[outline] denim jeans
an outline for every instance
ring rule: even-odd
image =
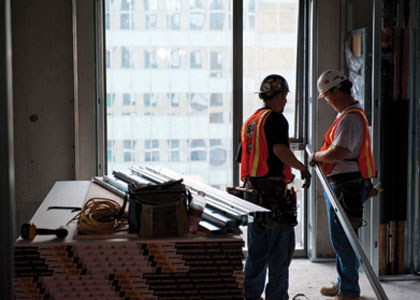
[[[338,277],[339,293],[347,297],[352,298],[360,297],[359,274],[359,261],[351,246],[342,226],[335,221],[335,211],[326,193],[323,194],[326,202],[330,235],[331,241],[336,254],[336,266]],[[331,186],[334,193],[338,198],[341,191],[340,185],[334,184]],[[362,193],[362,203],[366,202],[366,186]]]
[[[265,300],[285,300],[289,299],[288,291],[289,281],[289,268],[295,248],[295,237],[294,226],[287,224],[281,224],[277,227],[271,228],[264,227],[261,223],[256,222],[248,225],[248,252],[245,265],[244,294],[246,300],[250,300],[259,299],[263,292],[265,285],[267,267],[269,272],[268,281],[265,292]]]

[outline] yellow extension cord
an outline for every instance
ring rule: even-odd
[[[117,218],[122,206],[117,202],[111,199],[105,198],[90,198],[85,204],[80,212],[69,221],[68,221],[67,225],[76,220],[77,220],[77,228],[79,234],[111,234],[116,232],[128,230],[128,221],[125,214],[122,218]]]

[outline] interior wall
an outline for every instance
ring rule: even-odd
[[[74,159],[75,155],[74,142],[73,63],[72,20],[72,2],[68,0],[21,0],[11,1],[12,21],[13,81],[13,94],[14,142],[16,190],[16,221],[18,228],[29,220],[55,182],[59,180],[75,180]]]
[[[97,172],[97,162],[96,155],[97,151],[96,134],[96,107],[97,97],[96,93],[95,62],[95,0],[76,0],[77,43],[77,48],[76,52],[77,60],[77,86],[76,90],[78,103],[78,111],[77,126],[78,130],[77,157],[75,171],[75,180],[90,180]]]
[[[332,0],[321,0],[317,2],[317,24],[316,51],[313,60],[316,64],[313,76],[317,79],[322,72],[328,69],[340,69],[340,50],[341,44],[340,1]],[[325,202],[323,194],[324,192],[319,180],[314,178],[315,197],[316,217],[315,225],[316,231],[316,253],[313,254],[314,258],[334,257],[335,254],[331,245],[326,214]],[[313,149],[320,149],[325,134],[335,119],[336,113],[327,103],[326,101],[313,99],[312,104],[315,116],[312,132]],[[316,91],[314,95],[319,95]]]
[[[372,26],[372,14],[373,0],[352,0],[351,3],[353,12],[355,12],[352,16],[352,28],[350,29],[371,28]]]

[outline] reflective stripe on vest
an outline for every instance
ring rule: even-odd
[[[249,177],[262,177],[268,173],[267,161],[269,154],[267,143],[265,135],[264,125],[267,118],[271,114],[271,109],[262,109],[255,112],[244,124],[241,131],[242,158],[241,159],[241,179],[244,180]],[[284,167],[283,173],[288,183],[292,178],[291,169],[287,166]]]
[[[358,113],[362,117],[364,128],[364,135],[362,147],[360,154],[358,158],[358,162],[359,168],[363,178],[370,178],[375,176],[375,170],[372,152],[370,140],[370,136],[368,124],[365,114],[363,110],[359,108],[354,108],[347,111],[343,112],[341,116],[337,118],[328,131],[325,136],[324,142],[320,150],[321,151],[327,150],[331,147],[335,137],[336,128],[339,121],[345,114],[352,113]],[[329,174],[333,169],[335,165],[334,163],[320,163],[321,168],[325,174]]]

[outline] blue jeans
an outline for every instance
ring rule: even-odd
[[[266,272],[268,266],[269,274],[268,282],[265,293],[266,300],[285,300],[289,299],[288,291],[289,281],[289,268],[295,248],[295,234],[293,226],[288,224],[281,224],[277,227],[271,228],[267,228],[257,222],[248,225],[248,252],[245,265],[244,294],[246,300],[250,300],[259,299],[264,290],[266,278]]]
[[[335,222],[335,211],[326,193],[323,194],[326,201],[329,227],[331,242],[336,254],[336,267],[338,275],[339,294],[343,295],[350,298],[355,298],[360,297],[359,274],[359,261],[351,246],[351,245],[341,225]],[[338,198],[341,191],[340,185],[333,184],[331,186],[334,193]],[[366,188],[363,189],[361,202],[366,202]]]

